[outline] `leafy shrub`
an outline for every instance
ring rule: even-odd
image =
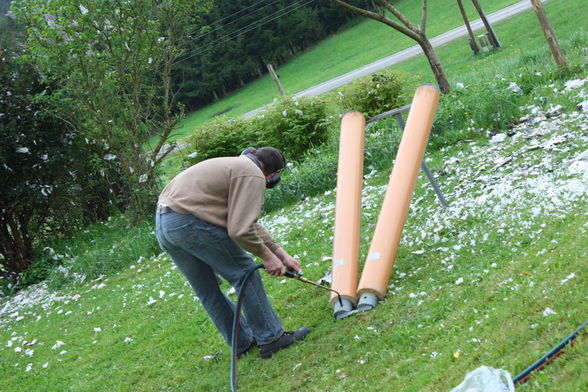
[[[337,104],[343,111],[352,110],[357,110],[369,118],[381,113],[404,105],[407,101],[407,91],[406,87],[409,83],[409,77],[401,73],[393,71],[385,71],[383,72],[374,74],[360,78],[349,84],[340,88],[337,92],[332,95]]]
[[[196,131],[194,136],[188,139],[190,153],[186,157],[187,164],[193,164],[213,157],[238,155],[242,150],[249,146],[272,146],[281,150],[289,160],[299,160],[309,148],[322,144],[327,140],[329,124],[332,118],[328,112],[327,102],[323,98],[305,97],[299,98],[285,97],[277,100],[262,113],[253,118],[218,119]]]
[[[338,147],[336,142],[331,142],[324,145],[307,151],[307,156],[313,159],[304,159],[299,163],[289,165],[288,170],[282,171],[282,180],[279,186],[268,191],[265,196],[263,207],[263,211],[266,212],[303,200],[305,197],[317,195],[327,190],[335,187],[338,161]]]
[[[214,157],[239,155],[238,154],[247,147],[254,145],[255,133],[251,120],[243,117],[239,117],[233,119],[219,118],[200,128],[187,141],[189,147],[184,150],[187,154],[184,161],[189,165]]]
[[[48,280],[50,289],[57,289],[64,285],[87,282],[97,278],[102,275],[107,275],[127,268],[133,264],[142,262],[161,252],[153,232],[153,220],[146,220],[130,228],[127,221],[123,215],[118,215],[106,222],[89,226],[84,230],[80,231],[67,240],[54,241],[44,248],[41,256],[36,260],[28,274],[36,274],[43,275]]]
[[[493,131],[506,128],[508,124],[520,114],[520,106],[523,96],[523,92],[518,84],[503,78],[479,82],[457,87],[448,94],[442,95],[439,104],[435,121],[433,125],[432,140],[433,146],[450,144],[458,140],[478,135],[483,130]]]
[[[254,145],[270,145],[282,150],[289,160],[299,161],[303,157],[308,149],[323,144],[328,138],[328,131],[333,119],[329,114],[326,100],[319,97],[283,97],[278,99],[265,111],[252,120],[253,126],[257,131],[258,142]]]
[[[0,176],[2,183],[0,200],[0,276],[4,276],[12,287],[20,274],[27,270],[37,255],[35,246],[39,243],[55,237],[67,235],[80,227],[109,213],[111,206],[108,202],[109,190],[114,187],[112,178],[106,176],[107,170],[93,166],[92,160],[99,152],[97,144],[69,128],[67,122],[59,120],[65,110],[78,115],[75,105],[56,106],[57,101],[64,102],[51,86],[43,83],[42,78],[32,65],[24,62],[20,53],[21,47],[17,40],[18,34],[14,31],[5,31],[0,28],[0,35],[9,37],[0,43],[0,152]]]

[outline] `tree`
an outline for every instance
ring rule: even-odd
[[[479,0],[472,0],[473,4],[477,11],[480,16],[480,18],[486,29],[488,33],[488,35],[491,45],[495,48],[500,48],[501,45],[492,27],[478,1]]]
[[[460,10],[460,12],[464,20],[465,25],[468,32],[470,45],[474,53],[474,54],[478,54],[480,50],[479,49],[472,29],[463,6],[462,0],[457,0],[457,3]]]
[[[202,18],[201,26],[195,26],[186,52],[178,61],[174,74],[174,84],[182,87],[179,97],[189,110],[196,109],[209,103],[244,86],[244,84],[262,76],[267,72],[266,64],[270,63],[277,67],[292,58],[298,53],[336,31],[355,16],[329,2],[280,0],[260,2],[254,2],[250,0],[215,0],[213,9]]]
[[[383,0],[375,0],[384,10],[390,12],[398,21],[391,19],[383,12],[377,12],[355,6],[340,0],[331,0],[335,4],[355,14],[370,18],[389,26],[401,33],[416,41],[422,49],[429,63],[440,90],[444,93],[450,92],[450,86],[440,61],[432,45],[426,35],[427,0],[422,0],[421,13],[421,20],[419,25],[415,25],[389,1]]]
[[[101,215],[110,208],[104,195],[108,194],[107,178],[94,168],[91,160],[96,146],[89,140],[75,135],[69,127],[47,111],[42,101],[34,99],[35,95],[42,94],[47,97],[52,94],[51,87],[41,83],[39,75],[30,64],[22,62],[21,53],[23,34],[15,23],[8,18],[0,17],[0,140],[0,236],[0,276],[14,281],[20,273],[28,269],[35,256],[35,246],[44,238],[70,232],[89,220],[95,220],[96,214]]]
[[[183,113],[172,88],[171,77],[174,62],[182,52],[182,48],[195,19],[208,8],[210,0],[143,0],[123,1],[85,0],[81,2],[66,0],[21,0],[12,9],[26,27],[28,56],[49,82],[57,86],[62,94],[74,100],[84,115],[63,119],[75,126],[78,132],[102,143],[107,152],[102,162],[105,168],[115,166],[127,185],[127,200],[115,200],[122,210],[129,212],[130,224],[143,219],[146,206],[152,201],[155,169],[170,150],[163,149],[167,140]],[[154,134],[154,143],[147,143]]]
[[[567,68],[567,64],[565,58],[558,41],[555,33],[550,24],[544,9],[542,2],[539,0],[530,0],[533,7],[537,16],[547,42],[556,63],[560,68],[565,69]]]

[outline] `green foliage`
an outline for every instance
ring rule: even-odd
[[[194,135],[188,139],[186,163],[190,165],[213,157],[237,155],[248,146],[272,146],[281,150],[286,156],[289,161],[300,160],[309,148],[320,145],[328,139],[328,130],[333,117],[329,116],[327,103],[323,98],[309,97],[296,98],[285,97],[275,101],[272,105],[260,114],[252,118],[239,117],[234,119],[220,118],[203,127],[196,130]]]
[[[188,147],[183,150],[188,154],[185,158],[186,164],[191,165],[206,159],[223,156],[232,156],[237,155],[246,148],[255,144],[255,133],[250,120],[243,117],[238,117],[233,119],[219,118],[198,129],[193,136],[187,139]]]
[[[128,207],[131,223],[143,218],[143,208],[154,184],[154,171],[165,155],[160,151],[183,111],[174,100],[174,93],[171,89],[171,68],[179,55],[194,21],[210,4],[209,0],[189,1],[140,0],[127,2],[107,2],[100,0],[86,0],[83,4],[64,0],[47,1],[41,0],[21,0],[13,9],[19,21],[26,26],[28,58],[78,111],[67,117],[68,121],[87,137],[102,142],[111,159],[102,161],[104,168],[116,164],[118,173],[126,184],[129,196],[125,203],[116,203],[123,211]],[[144,150],[144,144],[154,132],[159,132],[159,138],[148,155]],[[67,113],[62,107],[64,100],[54,100],[53,104]]]
[[[35,243],[57,236],[68,234],[89,222],[105,216],[110,208],[107,197],[109,188],[116,185],[109,182],[99,168],[93,167],[90,158],[97,153],[96,146],[78,135],[65,123],[57,119],[56,113],[50,112],[44,101],[32,98],[38,93],[48,98],[52,96],[52,87],[39,82],[40,77],[32,66],[21,61],[16,26],[11,30],[3,30],[1,36],[11,38],[0,42],[0,139],[0,177],[3,181],[0,197],[0,276],[7,276],[12,279],[28,268],[35,255],[34,249]]]
[[[356,110],[362,113],[366,118],[370,118],[380,113],[405,105],[408,100],[408,94],[407,87],[409,76],[393,71],[385,71],[360,78],[349,84],[342,87],[333,95],[334,99],[343,111],[352,110]]]
[[[523,92],[515,82],[502,78],[492,80],[486,80],[464,85],[460,85],[449,93],[442,95],[438,106],[437,113],[433,127],[431,142],[435,148],[441,145],[451,144],[458,140],[479,135],[483,130],[494,131],[505,128],[520,112],[520,107],[523,97]]]
[[[336,178],[338,158],[338,144],[334,141],[319,147],[308,150],[306,158],[299,163],[292,165],[282,173],[282,180],[279,186],[266,192],[263,207],[263,211],[266,213],[272,210],[286,206],[304,199],[307,197],[314,196],[331,189],[336,185]]]
[[[46,270],[46,277],[52,289],[57,289],[65,285],[77,284],[115,273],[135,263],[139,264],[161,251],[154,236],[151,220],[142,222],[130,230],[123,216],[110,219],[106,224],[89,226],[68,241],[55,242],[55,248],[45,247],[43,257],[38,260],[39,264],[52,264],[51,268]]]
[[[152,221],[144,221],[130,229],[123,215],[119,215],[114,218],[110,218],[105,222],[89,225],[68,237],[45,242],[43,249],[38,250],[38,256],[33,262],[30,269],[20,275],[17,283],[0,280],[0,290],[5,293],[11,293],[35,283],[46,281],[51,289],[56,290],[65,285],[73,285],[87,282],[105,275],[109,275],[128,267],[134,263],[140,263],[160,251],[158,244],[152,232]]]
[[[328,128],[332,123],[333,117],[329,115],[328,104],[322,97],[283,97],[278,99],[264,111],[253,119],[253,127],[257,130],[258,144],[273,146],[283,151],[289,160],[298,161],[303,157],[307,150],[314,146],[318,146],[328,140]]]

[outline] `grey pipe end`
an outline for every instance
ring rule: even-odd
[[[337,299],[334,303],[334,315],[337,320],[339,320],[348,316],[351,314],[353,308],[353,304],[349,299],[343,298],[342,298],[340,303]]]
[[[374,294],[367,292],[362,294],[360,298],[358,303],[357,310],[359,312],[368,311],[372,309],[376,306],[378,302],[378,298]]]

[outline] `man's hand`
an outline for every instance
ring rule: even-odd
[[[289,255],[286,255],[288,256],[282,259],[283,264],[287,267],[288,270],[292,270],[296,272],[301,272],[301,268],[299,262]]]
[[[276,255],[287,268],[287,269],[292,270],[296,272],[301,272],[301,267],[299,262],[291,256],[284,250],[282,248],[278,248],[275,253]]]
[[[272,276],[280,276],[284,275],[285,270],[284,265],[280,259],[276,255],[266,248],[266,249],[262,256],[263,265],[267,273]]]

